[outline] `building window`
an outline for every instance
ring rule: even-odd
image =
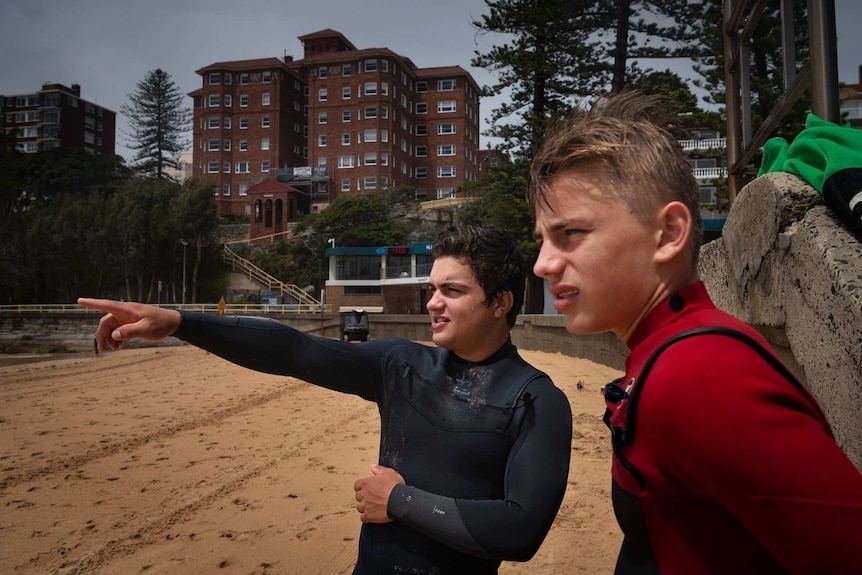
[[[220,117],[211,117],[209,118],[208,119],[208,128],[211,129],[218,129],[220,126]]]
[[[350,86],[346,86],[342,88],[342,99],[351,99],[352,95],[352,91]]]
[[[269,128],[271,124],[270,116],[263,116],[261,120],[261,126],[264,128]]]
[[[370,190],[377,189],[377,178],[374,176],[368,176],[364,178],[363,182],[365,190]]]
[[[716,204],[716,193],[717,191],[715,187],[700,187],[700,200],[701,204],[708,205],[712,205]]]
[[[456,173],[455,166],[439,166],[437,169],[437,178],[452,178],[456,177]]]
[[[231,170],[231,162],[229,161],[224,161],[222,165],[222,169],[223,173],[225,173],[229,174]]]
[[[350,190],[350,184],[351,180],[348,178],[341,180],[341,192],[349,192]]]
[[[248,185],[247,183],[240,183],[238,186],[238,192],[240,196],[245,196],[247,195]]]
[[[239,77],[239,84],[244,85],[249,83],[249,74],[247,73],[241,73]]]
[[[385,59],[381,59],[381,70],[384,72],[388,72],[389,68],[389,61]]]
[[[377,142],[377,131],[374,129],[369,129],[364,131],[364,142]]]
[[[269,150],[270,148],[270,139],[268,138],[262,138],[261,141],[261,150]]]
[[[373,95],[377,94],[377,82],[368,82],[364,84],[364,93],[366,96]]]
[[[222,195],[225,196],[230,196],[230,183],[226,183],[222,185]]]
[[[319,112],[318,119],[318,123],[321,124],[326,124],[327,122],[327,112],[325,111],[321,111],[323,112]]]
[[[452,156],[456,155],[456,146],[453,144],[444,144],[442,145],[438,145],[437,150],[437,156]]]
[[[217,161],[211,161],[209,162],[208,163],[208,173],[218,173],[219,169],[219,162]]]
[[[232,125],[231,116],[230,118],[229,116],[224,118],[224,128],[227,129],[231,129]]]
[[[415,107],[415,110],[417,114],[427,114],[427,103],[417,103]]]
[[[240,129],[247,129],[248,127],[248,118],[246,117],[240,117],[239,121],[239,125]]]
[[[230,94],[226,94],[224,98],[224,105],[227,109],[228,108],[232,107],[232,97]]]
[[[388,107],[386,106],[381,106],[381,118],[386,119],[388,118]]]
[[[221,74],[217,72],[211,72],[208,76],[208,81],[210,85],[219,85],[221,82]]]
[[[339,156],[338,161],[338,168],[354,168],[354,156],[350,155],[351,156]]]
[[[223,142],[223,150],[226,151],[230,151],[231,149],[231,140],[226,138]]]
[[[270,172],[270,161],[266,160],[262,160],[264,161],[261,161],[261,172],[266,173]]]
[[[239,151],[247,151],[248,148],[246,139],[240,139],[239,142],[238,147]]]
[[[415,92],[420,93],[427,92],[427,82],[425,81],[420,81],[416,83],[415,88]]]
[[[364,114],[366,119],[377,118],[377,108],[374,106],[367,106],[364,110]]]
[[[250,163],[247,161],[240,161],[235,163],[235,173],[250,173]]]
[[[377,165],[377,156],[376,152],[369,152],[364,154],[363,159],[363,165]]]
[[[383,151],[380,155],[380,161],[381,165],[385,166],[389,166],[388,157],[388,153],[384,152]],[[381,182],[385,184],[385,180],[384,182],[382,178]]]
[[[265,92],[263,93],[262,94],[262,98],[261,102],[263,106],[269,106],[270,104],[270,94],[269,92]]]
[[[418,136],[426,136],[427,134],[427,125],[421,124],[417,125],[416,124],[415,134]]]
[[[388,134],[388,130],[386,129],[382,129],[381,132],[381,141],[383,142],[387,142],[389,141]]]
[[[442,101],[438,102],[437,107],[438,113],[451,113],[456,111],[456,101]]]
[[[208,142],[208,148],[207,146],[208,151],[219,151],[219,141],[216,139],[210,139]]]
[[[232,74],[230,73],[225,73],[224,76],[224,82],[227,86],[232,84]]]
[[[442,199],[451,198],[455,197],[454,188],[437,188],[437,199]]]
[[[271,81],[271,71],[265,71],[263,72],[262,73],[262,82],[265,83],[270,83]]]
[[[349,133],[343,133],[341,139],[342,145],[350,145],[351,141],[351,137]]]
[[[422,179],[427,178],[427,167],[417,167],[415,171],[415,175],[417,179]]]
[[[342,65],[342,75],[345,76],[351,76],[352,74],[352,65],[350,64],[346,64]]]
[[[326,147],[327,145],[327,136],[324,134],[318,136],[318,146],[321,147]]]
[[[325,66],[320,66],[318,69],[318,77],[321,78],[327,78],[328,74],[328,68]]]
[[[318,92],[318,100],[321,101],[327,101],[328,97],[328,95],[327,88],[320,88]]]
[[[352,115],[350,110],[344,110],[342,113],[342,121],[345,122],[349,122],[351,121],[351,117]]]
[[[456,79],[445,79],[443,80],[438,80],[438,88],[437,86],[438,91],[454,91],[456,87]]]
[[[440,123],[437,128],[437,134],[439,135],[452,134],[456,134],[455,127],[455,123]]]
[[[370,72],[377,71],[378,67],[377,60],[375,59],[366,59],[364,62],[364,72]]]
[[[218,94],[210,94],[208,98],[208,107],[219,107],[220,105],[220,95]]]
[[[247,94],[240,94],[240,107],[247,107],[249,102],[249,98]]]
[[[415,156],[418,157],[427,157],[428,153],[428,149],[427,146],[416,146],[415,151]]]

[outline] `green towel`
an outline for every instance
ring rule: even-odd
[[[802,177],[821,194],[825,203],[854,231],[862,233],[862,132],[847,125],[839,125],[824,120],[810,113],[806,120],[805,128],[789,145],[781,138],[772,138],[765,143],[763,150],[763,160],[757,176],[777,171],[782,171]]]

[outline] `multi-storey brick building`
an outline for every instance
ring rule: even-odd
[[[299,37],[304,46],[304,58],[295,61],[291,58],[217,63],[198,70],[205,85],[191,94],[194,99],[194,174],[215,184],[219,198],[219,213],[254,214],[248,188],[271,177],[309,194],[312,212],[323,208],[340,194],[354,194],[386,188],[411,188],[417,197],[451,197],[460,185],[479,177],[479,88],[469,73],[459,67],[417,68],[412,61],[385,48],[358,49],[340,33],[329,29]],[[283,84],[290,83],[297,90],[241,90],[236,81],[237,72],[269,69],[271,83],[278,76]],[[237,122],[246,117],[249,131],[258,114],[270,118],[269,128],[258,136],[237,129]],[[241,92],[247,94],[246,108],[236,106]],[[275,114],[288,115],[275,125]],[[284,211],[287,218],[301,216]],[[223,96],[232,94],[229,106]],[[223,127],[226,118],[231,128]],[[232,84],[224,84],[228,75]]]
[[[92,153],[115,154],[115,143],[116,113],[81,98],[80,85],[74,84],[70,87],[54,83],[45,83],[39,91],[32,93],[0,96],[3,128],[6,133],[16,132],[18,149],[26,153],[34,153],[59,147],[74,147],[83,148]]]
[[[214,63],[196,71],[203,79],[203,87],[189,94],[193,99],[193,176],[213,183],[217,196],[218,215],[251,215],[251,205],[247,195],[249,188],[266,179],[274,177],[279,167],[306,165],[306,134],[306,83],[287,62],[277,58],[260,59]]]

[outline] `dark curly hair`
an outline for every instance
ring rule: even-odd
[[[472,224],[463,224],[450,227],[442,232],[433,245],[432,256],[436,258],[448,256],[468,265],[485,294],[484,305],[490,306],[497,295],[509,290],[513,296],[513,305],[507,316],[509,328],[513,327],[518,314],[523,307],[527,266],[525,258],[517,242],[504,230],[497,227]]]

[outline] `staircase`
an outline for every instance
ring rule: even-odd
[[[263,286],[269,291],[278,291],[282,298],[282,303],[287,298],[300,305],[312,307],[316,310],[320,305],[319,301],[295,285],[282,282],[235,253],[225,244],[223,251],[223,260],[225,265],[229,265],[233,273],[241,273],[249,279]]]

